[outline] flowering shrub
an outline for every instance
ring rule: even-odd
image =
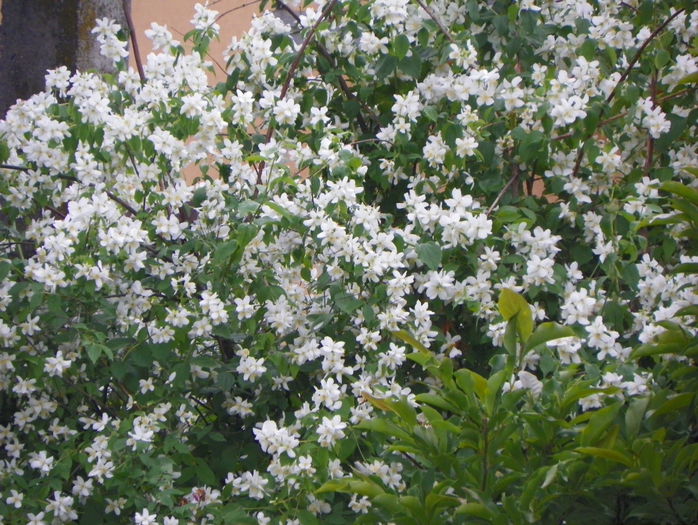
[[[695,274],[685,270],[697,261],[685,221],[696,221],[695,91],[698,13],[691,2],[472,1],[332,0],[307,7],[275,2],[296,20],[293,28],[266,12],[228,49],[225,82],[208,87],[206,47],[218,34],[217,13],[199,4],[184,45],[155,23],[147,34],[155,46],[140,75],[126,68],[126,35],[106,19],[94,31],[120,72],[114,76],[56,69],[46,76],[46,91],[15,105],[0,124],[0,442],[2,448],[0,513],[8,523],[285,523],[463,523],[475,517],[497,523],[563,519],[582,524],[590,517],[560,498],[585,506],[604,496],[596,518],[616,523],[644,520],[685,523],[694,518],[698,457],[695,386]],[[660,185],[682,180],[684,199],[669,200]],[[181,172],[196,167],[198,178],[187,185]],[[480,437],[497,427],[496,441]]]

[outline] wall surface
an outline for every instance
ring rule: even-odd
[[[18,99],[26,99],[44,88],[46,70],[66,66],[70,69],[108,71],[114,70],[113,63],[99,54],[99,46],[91,32],[98,18],[109,17],[121,24],[125,23],[122,0],[0,0],[0,117]]]
[[[5,0],[0,7],[3,22],[0,26],[0,117],[5,114],[6,109],[20,99],[25,99],[43,89],[45,70],[64,64],[74,68],[75,62],[75,50],[77,43],[77,14],[78,0]]]
[[[132,0],[132,14],[141,55],[143,60],[151,50],[150,41],[144,36],[144,31],[149,28],[152,22],[167,26],[172,33],[175,39],[182,41],[185,34],[193,28],[190,22],[194,13],[194,4],[206,2],[199,0]],[[212,43],[208,59],[216,64],[217,78],[221,77],[225,63],[223,59],[223,52],[228,46],[233,36],[241,36],[249,27],[250,22],[255,14],[259,13],[259,2],[250,2],[250,0],[212,0],[208,2],[210,8],[220,13],[218,23],[221,27],[220,39]]]

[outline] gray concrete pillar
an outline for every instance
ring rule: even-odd
[[[114,19],[125,28],[126,24],[121,0],[0,0],[1,23],[0,28],[0,118],[5,115],[7,109],[19,99],[25,99],[44,88],[45,71],[64,65],[70,69],[111,71],[112,66],[99,55],[99,46],[91,33],[96,19],[106,17]]]

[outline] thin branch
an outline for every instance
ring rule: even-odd
[[[654,152],[655,140],[650,133],[647,140],[647,154],[645,164],[643,170],[643,175],[648,176],[652,166],[654,158]],[[651,85],[651,99],[653,109],[657,104],[656,98],[657,92],[657,79],[658,73],[656,69],[652,74]]]
[[[366,107],[364,103],[352,92],[343,76],[339,75],[337,78],[340,88],[344,92],[348,99],[357,101],[362,107],[370,113],[370,109]],[[297,24],[301,25],[301,20],[297,13],[292,9],[282,0],[276,0],[276,4],[293,18]],[[317,45],[319,53],[331,64],[333,63],[332,57],[325,47],[318,43]],[[360,127],[363,133],[368,133],[368,127],[361,113],[357,113],[357,119]]]
[[[606,103],[601,109],[600,116],[602,116],[606,109],[610,107],[610,103],[614,98],[620,87],[629,76],[637,62],[640,58],[647,47],[668,25],[673,20],[686,10],[683,8],[678,10],[664,21],[659,27],[655,29],[643,43],[629,63],[625,70],[606,99]],[[587,136],[582,142],[578,148],[572,175],[574,177],[578,174],[584,155],[584,147],[588,139],[594,135],[599,126],[598,122],[592,131]]]
[[[697,89],[693,87],[689,87],[675,93],[658,98],[656,104],[660,105],[672,99],[681,97]],[[628,115],[630,111],[625,111],[614,116],[599,122],[597,126],[597,129],[605,126]],[[551,141],[556,141],[568,139],[574,137],[575,132],[569,132],[564,134],[558,135],[551,138]]]
[[[4,164],[0,164],[0,169],[5,169],[18,171],[29,172],[31,171],[31,169],[26,167],[13,165]]]
[[[122,6],[129,32],[129,34],[133,48],[134,60],[135,60],[141,83],[145,83],[146,79],[143,67],[138,44],[135,28],[131,14],[130,7],[128,4],[128,0],[122,0]]]
[[[314,37],[319,26],[330,13],[337,3],[337,0],[332,0],[325,8],[320,16],[313,26],[303,42],[289,70],[280,95],[280,99],[284,98],[290,86],[290,84],[303,56],[307,47]]]
[[[421,470],[425,470],[425,467],[418,462],[415,458],[408,453],[403,451],[401,451],[402,455],[406,457],[409,461],[419,469]]]
[[[442,32],[447,38],[451,43],[456,44],[455,40],[448,30],[438,18],[432,10],[421,0],[416,0],[420,6],[437,25]]]
[[[288,13],[296,22],[297,24],[301,25],[301,20],[297,13],[292,9],[284,2],[281,0],[276,0],[276,4],[282,9]]]
[[[678,10],[656,29],[650,35],[643,43],[633,58],[607,98],[606,101],[607,104],[611,102],[615,96],[619,87],[627,79],[635,65],[648,45],[649,45],[654,38],[665,29],[667,25],[679,15],[685,11],[685,8]]]
[[[520,173],[517,166],[515,166],[514,172],[505,186],[504,186],[486,212],[486,216],[489,216],[502,198],[513,184],[519,179]]]
[[[222,18],[227,15],[238,10],[242,9],[261,2],[261,0],[254,0],[240,5],[234,8],[232,8],[219,14],[216,18],[215,22],[217,22]]]
[[[285,81],[280,94],[279,101],[284,99],[287,93],[294,75],[299,66],[306,49],[309,44],[314,37],[319,26],[330,13],[339,0],[332,0],[325,8],[318,19],[310,30],[303,42],[293,62],[290,67]],[[265,144],[270,142],[274,129],[273,121],[269,126],[265,138]],[[261,183],[262,174],[264,170],[265,163],[262,161],[257,170],[257,184]]]

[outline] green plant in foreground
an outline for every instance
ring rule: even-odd
[[[416,348],[408,357],[421,365],[431,378],[429,391],[416,396],[414,403],[402,398],[367,398],[379,412],[373,419],[358,424],[370,443],[388,439],[387,453],[400,458],[409,472],[404,490],[391,490],[376,476],[361,474],[325,483],[317,492],[343,492],[368,496],[377,509],[356,523],[374,523],[376,519],[389,519],[407,525],[450,523],[570,523],[693,523],[698,502],[698,444],[696,440],[696,367],[679,361],[657,362],[653,372],[660,384],[652,393],[624,401],[617,387],[594,388],[589,380],[580,380],[577,368],[548,368],[540,380],[521,366],[527,354],[537,349],[543,353],[548,342],[577,335],[572,329],[548,322],[534,327],[530,306],[521,295],[504,288],[499,296],[499,311],[507,321],[506,352],[491,359],[491,373],[485,377],[467,368],[454,368],[453,360],[437,357],[405,332],[395,334]],[[638,348],[632,357],[639,359],[685,348],[691,356],[696,350],[696,336],[678,342],[682,328],[669,329],[656,344]],[[609,400],[602,409],[580,413],[577,401],[592,394],[604,394]]]

